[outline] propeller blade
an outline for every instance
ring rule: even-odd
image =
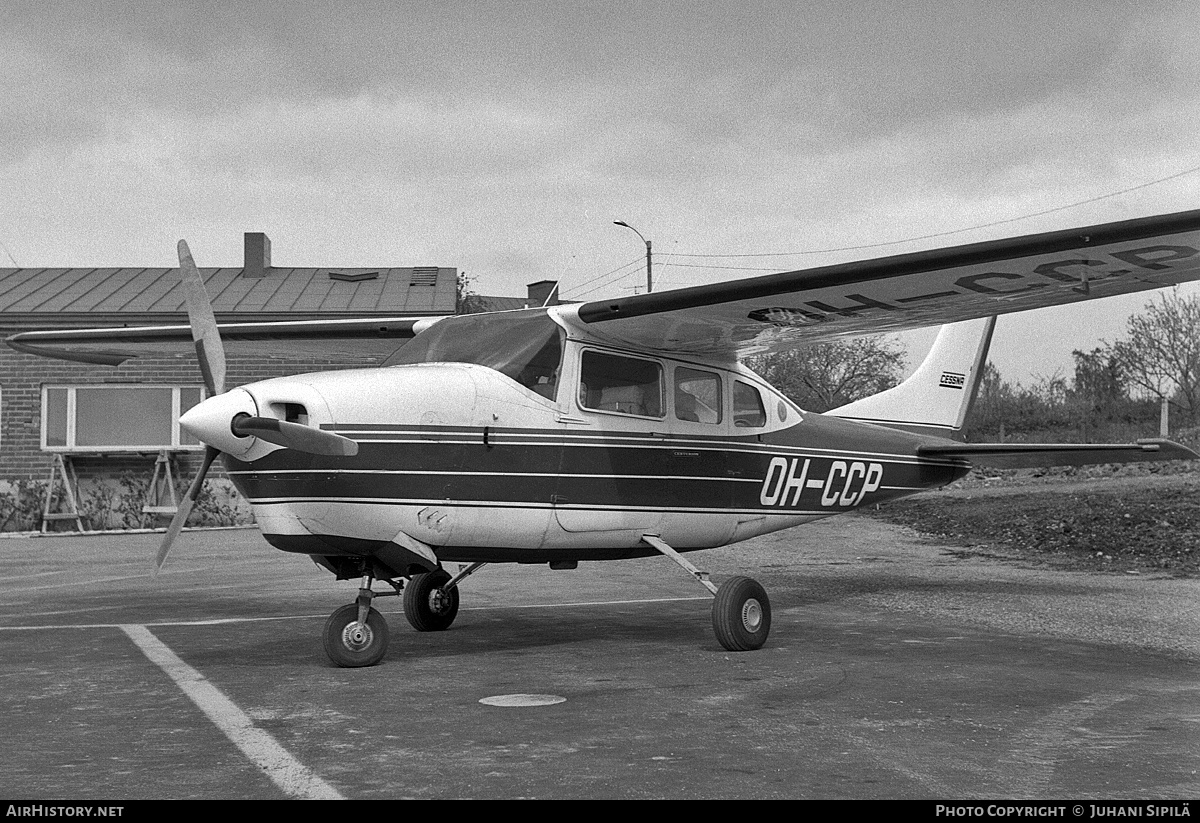
[[[220,454],[219,450],[208,445],[205,450],[201,466],[183,498],[180,502],[178,509],[168,528],[155,560],[155,576],[160,571],[174,541],[182,529],[200,492],[204,479],[216,457]]]
[[[201,370],[211,397],[225,392],[226,362],[224,352],[211,302],[195,264],[186,241],[180,240],[178,244],[178,253],[180,264],[180,274],[187,310]]]
[[[234,417],[231,426],[232,431],[239,436],[254,436],[275,444],[307,453],[336,456],[355,456],[358,451],[358,443],[342,436],[303,425],[284,421],[268,417],[257,417],[241,414]]]

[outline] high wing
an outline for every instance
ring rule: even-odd
[[[379,317],[342,320],[295,321],[219,324],[220,337],[232,353],[251,352],[256,355],[347,354],[381,360],[418,333],[443,318],[437,317],[406,318]],[[114,366],[134,357],[194,355],[195,349],[190,325],[157,326],[39,331],[19,333],[7,339],[7,345],[19,352],[60,359]]]
[[[580,323],[590,335],[617,345],[667,353],[695,354],[730,359],[847,337],[894,332],[1141,291],[1200,279],[1200,210],[810,269],[561,307],[555,311],[569,324]],[[385,317],[339,320],[222,324],[219,333],[233,355],[246,348],[259,355],[351,354],[381,361],[405,341],[442,318]],[[12,348],[25,353],[114,366],[131,357],[194,353],[190,325],[169,326],[41,331],[17,334],[6,341]]]
[[[1129,293],[1200,279],[1200,210],[1179,213],[776,274],[716,284],[585,303],[572,309],[588,332],[611,343],[662,352],[739,357],[841,338],[906,330]]]

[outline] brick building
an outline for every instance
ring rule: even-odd
[[[136,358],[115,368],[40,358],[0,346],[0,492],[10,499],[0,499],[0,530],[12,529],[17,487],[44,495],[47,483],[59,487],[64,469],[77,477],[78,507],[87,508],[89,492],[111,499],[113,478],[125,478],[125,485],[160,492],[164,460],[175,481],[186,485],[203,448],[178,428],[179,415],[203,398],[204,388],[195,356]],[[325,320],[370,316],[439,316],[456,312],[457,269],[437,266],[369,269],[273,267],[268,237],[260,233],[246,233],[243,268],[201,268],[219,323],[291,320]],[[118,268],[14,269],[0,269],[0,336],[33,330],[188,323],[177,269]],[[311,354],[282,355],[229,350],[228,386],[276,376],[364,365],[373,358]]]

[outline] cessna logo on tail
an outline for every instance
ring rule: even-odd
[[[765,506],[798,506],[804,489],[821,489],[821,506],[836,506],[849,507],[859,504],[867,493],[880,489],[884,471],[882,463],[838,460],[832,462],[824,478],[810,476],[812,459],[774,457],[770,462],[760,493],[760,503]]]
[[[966,375],[961,373],[947,372],[942,372],[939,382],[939,386],[942,387],[960,390],[964,388],[965,384]]]

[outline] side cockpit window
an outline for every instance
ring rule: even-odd
[[[527,361],[523,365],[515,378],[521,385],[550,400],[555,400],[560,365],[562,357],[562,334],[558,333],[547,337],[543,346]]]
[[[663,414],[662,368],[657,362],[586,350],[582,355],[579,400],[581,407],[592,410],[640,416],[661,418]]]
[[[758,428],[766,425],[766,415],[760,393],[755,387],[741,381],[735,381],[733,400],[734,405],[733,412],[735,427],[744,428]]]
[[[722,419],[722,404],[721,379],[718,374],[685,367],[676,367],[674,373],[674,409],[676,418],[683,421],[710,424],[720,423]]]

